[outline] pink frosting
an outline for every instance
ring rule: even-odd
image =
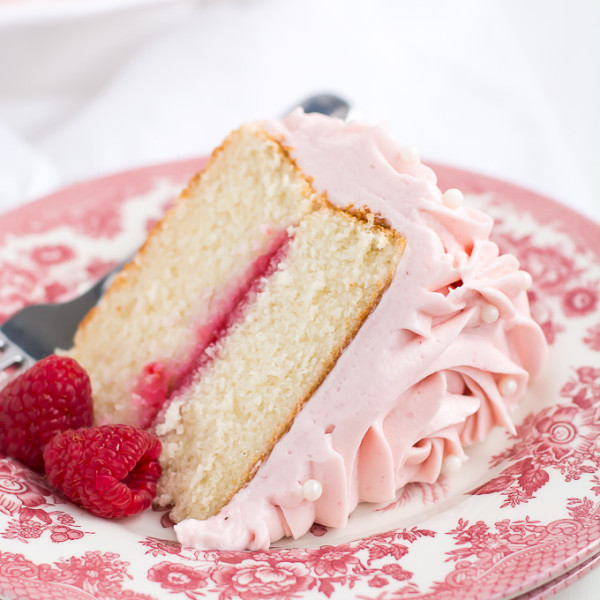
[[[433,171],[418,161],[404,160],[402,149],[380,128],[296,112],[282,121],[262,122],[262,127],[289,148],[301,170],[312,177],[316,190],[326,191],[329,200],[338,207],[365,206],[380,214],[406,238],[407,246],[390,287],[335,366],[250,481],[217,515],[204,521],[187,519],[174,527],[181,544],[201,549],[264,549],[283,536],[301,537],[314,522],[342,528],[359,501],[384,502],[393,500],[398,489],[408,482],[433,482],[438,478],[445,456],[454,455],[466,461],[463,447],[481,439],[496,425],[514,429],[508,414],[524,391],[530,376],[539,370],[546,355],[546,342],[538,325],[531,319],[525,289],[529,279],[512,255],[500,255],[496,244],[489,240],[493,220],[468,206],[452,209],[445,205]],[[323,493],[315,502],[304,499],[302,484],[312,478],[322,483]],[[481,309],[489,305],[496,307],[500,317],[490,324],[481,318]]]

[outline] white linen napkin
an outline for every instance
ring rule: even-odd
[[[12,77],[0,79],[0,156],[11,157],[0,178],[0,211],[67,183],[137,166],[205,154],[243,120],[277,115],[311,92],[330,90],[346,95],[368,121],[384,121],[398,139],[416,145],[424,158],[501,177],[556,198],[600,220],[597,187],[581,152],[595,150],[592,141],[582,150],[569,127],[576,110],[557,111],[557,98],[548,95],[548,81],[541,76],[538,42],[546,43],[545,52],[563,70],[555,75],[571,79],[566,62],[557,60],[565,51],[548,46],[548,32],[523,31],[534,16],[532,9],[499,2],[466,1],[449,4],[434,0],[418,4],[380,0],[368,3],[311,0],[282,2],[260,1],[182,2],[167,6],[155,2],[123,11],[28,27],[23,24],[9,32],[0,30],[0,43],[10,51]],[[562,10],[543,4],[552,29],[569,32],[569,21],[561,20]],[[590,19],[581,19],[577,29],[591,28]],[[0,73],[7,68],[7,58],[0,60]],[[32,34],[38,42],[31,48]]]

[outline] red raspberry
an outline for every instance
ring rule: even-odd
[[[65,497],[94,514],[101,517],[118,518],[136,514],[148,508],[156,495],[157,483],[161,470],[158,460],[161,450],[161,445],[158,439],[146,431],[128,425],[119,424],[66,431],[59,434],[46,446],[44,453],[46,472],[49,482],[64,493]]]
[[[93,424],[93,416],[91,387],[88,375],[76,361],[70,358],[52,355],[45,358],[7,384],[0,392],[0,452],[18,459],[29,467],[38,471],[43,471],[43,449],[56,433],[71,428],[85,427]]]

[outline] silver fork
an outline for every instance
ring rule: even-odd
[[[51,354],[57,349],[69,349],[72,345],[75,332],[80,322],[94,305],[99,301],[110,280],[125,265],[126,261],[115,268],[79,297],[64,303],[30,305],[17,312],[0,326],[0,387],[17,374],[33,365],[37,361]],[[296,106],[303,107],[305,112],[314,112],[347,119],[350,109],[349,104],[344,100],[332,94],[320,94],[308,98]]]
[[[118,265],[98,281],[89,289],[79,296],[67,302],[40,304],[27,306],[16,313],[0,326],[0,385],[10,376],[30,367],[37,361],[51,354],[57,349],[67,349],[72,346],[74,334],[80,322],[101,297],[113,275],[122,269],[127,261]]]

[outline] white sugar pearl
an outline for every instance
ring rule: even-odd
[[[498,320],[499,316],[499,311],[497,307],[491,304],[484,304],[480,309],[480,316],[483,321],[487,323],[493,323]]]
[[[527,290],[531,289],[533,284],[533,280],[531,275],[529,272],[525,271],[521,271],[525,278],[525,288],[523,289]]]
[[[445,472],[452,473],[457,472],[462,466],[463,462],[460,456],[454,454],[450,454],[444,458],[443,465],[443,469]]]
[[[413,146],[407,146],[401,149],[401,158],[404,162],[411,163],[416,163],[419,159],[419,154],[417,148]]]
[[[321,482],[317,480],[313,479],[309,479],[304,482],[302,487],[303,497],[308,501],[312,502],[317,500],[321,497],[323,490]]]
[[[445,205],[451,209],[455,209],[461,206],[464,202],[464,197],[463,193],[459,190],[455,188],[451,188],[446,191],[443,195],[443,200]]]
[[[498,387],[500,392],[504,396],[510,396],[516,393],[518,388],[518,384],[517,380],[513,377],[509,376],[505,376],[500,379]]]

